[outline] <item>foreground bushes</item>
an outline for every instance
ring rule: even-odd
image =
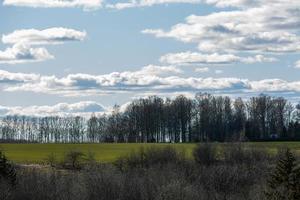
[[[280,153],[277,163],[276,167],[274,171],[270,177],[268,181],[268,187],[266,192],[266,196],[268,200],[279,199],[287,199],[289,200],[300,199],[300,165],[297,165],[296,159],[295,157],[289,149],[287,149]]]
[[[121,158],[114,164],[97,164],[85,166],[81,165],[81,171],[75,170],[64,170],[52,168],[48,169],[18,169],[17,182],[16,186],[10,195],[5,198],[9,200],[16,200],[20,199],[29,200],[36,200],[40,199],[47,200],[123,200],[234,200],[248,200],[265,199],[266,195],[267,181],[275,163],[275,159],[268,156],[266,152],[245,147],[241,145],[231,145],[221,152],[217,149],[216,145],[202,144],[197,147],[193,154],[195,161],[187,157],[185,153],[177,150],[169,146],[162,148],[145,148]]]
[[[6,199],[11,198],[11,194],[12,194],[16,184],[16,170],[14,165],[8,161],[6,157],[2,151],[0,151],[0,199]]]
[[[121,171],[137,168],[148,168],[154,166],[156,166],[163,167],[169,164],[179,165],[182,164],[187,161],[186,156],[184,151],[179,151],[174,148],[173,149],[170,145],[165,147],[151,147],[145,148],[141,147],[139,151],[133,152],[126,156],[124,156],[118,159],[115,163],[115,164]]]

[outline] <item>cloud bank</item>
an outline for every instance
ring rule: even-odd
[[[106,7],[120,10],[129,8],[142,7],[149,7],[154,5],[165,4],[170,4],[181,3],[192,4],[201,3],[201,0],[131,0],[133,1],[124,2],[120,2],[113,4],[107,4]]]
[[[252,57],[241,57],[231,54],[220,54],[216,53],[210,54],[205,54],[197,52],[182,52],[180,53],[173,53],[167,54],[161,57],[160,60],[163,63],[173,64],[175,65],[204,64],[221,65],[237,63],[246,63],[251,64],[249,63],[264,62],[273,62],[278,60],[275,58],[270,57],[266,57],[262,55],[256,55]]]
[[[68,96],[104,95],[109,94],[120,94],[124,93],[143,94],[150,93],[161,94],[168,93],[189,92],[195,93],[198,92],[225,93],[240,94],[265,93],[274,93],[283,94],[289,92],[297,95],[300,91],[300,81],[288,81],[280,79],[267,79],[255,81],[231,77],[222,77],[218,78],[208,77],[204,78],[200,77],[193,77],[177,76],[181,71],[175,67],[171,66],[165,66],[160,68],[159,66],[147,66],[137,71],[114,72],[109,74],[98,75],[84,74],[70,74],[64,77],[50,76],[45,76],[37,74],[12,73],[5,71],[0,71],[0,82],[2,83],[0,89],[7,92],[25,91],[30,92]],[[216,71],[219,75],[222,71]],[[201,72],[206,71],[205,67]]]
[[[16,115],[37,116],[85,116],[89,117],[92,113],[102,113],[106,111],[106,108],[100,104],[96,102],[92,101],[84,101],[80,102],[71,104],[65,103],[61,103],[51,106],[31,106],[25,107],[15,106],[17,107],[0,106],[0,116],[11,115]]]

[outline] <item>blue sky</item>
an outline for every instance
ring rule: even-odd
[[[298,64],[300,48],[300,2],[296,0],[271,0],[267,2],[260,0],[155,0],[148,1],[142,0],[131,2],[122,1],[78,0],[67,1],[47,0],[3,0],[0,6],[0,100],[0,113],[18,113],[22,109],[22,114],[39,110],[55,113],[63,109],[68,112],[77,106],[84,111],[85,106],[95,105],[95,112],[101,111],[100,105],[107,108],[117,104],[124,104],[133,98],[156,94],[170,97],[180,94],[193,95],[198,92],[207,92],[245,97],[263,93],[285,97],[298,102],[300,87],[300,61]]]

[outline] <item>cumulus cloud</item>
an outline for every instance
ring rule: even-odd
[[[144,75],[163,75],[172,73],[177,74],[182,74],[183,72],[182,70],[177,67],[173,66],[163,66],[149,65],[142,68],[142,69],[136,72],[137,74]]]
[[[272,5],[285,4],[294,3],[293,1],[297,2],[296,1],[298,0],[289,0],[291,1],[283,0],[267,0],[269,1],[263,0],[203,0],[204,3],[211,4],[221,8],[228,7],[246,8],[251,7],[257,7],[265,5]]]
[[[17,30],[12,33],[2,36],[2,42],[5,44],[11,44],[12,46],[0,52],[0,63],[10,64],[14,64],[32,62],[36,62],[48,60],[55,57],[49,53],[46,48],[42,47],[35,47],[41,45],[48,45],[61,44],[68,41],[82,41],[86,36],[86,32],[77,31],[72,29],[60,28],[51,28],[43,30],[29,29]]]
[[[39,80],[40,79],[40,75],[36,74],[17,73],[7,72],[9,71],[0,70],[0,83],[3,83],[0,85],[6,84],[4,83],[11,84],[21,83],[30,82],[34,82]]]
[[[80,102],[71,104],[67,103],[59,103],[55,105],[51,106],[33,106],[23,107],[19,106],[13,107],[4,106],[0,106],[0,114],[1,116],[10,115],[17,115],[38,116],[78,116],[76,115],[83,116],[89,116],[93,113],[102,113],[106,111],[106,108],[100,104],[96,102],[92,101],[84,101]]]
[[[120,10],[122,9],[138,7],[147,7],[155,5],[163,4],[180,3],[187,3],[191,4],[202,3],[210,4],[214,5],[218,7],[237,7],[241,8],[253,6],[262,4],[262,0],[130,0],[132,1],[124,2],[118,2],[114,4],[107,4],[106,7]]]
[[[4,51],[0,51],[0,64],[14,64],[30,62],[37,62],[52,59],[55,57],[49,53],[45,48],[32,48],[29,46],[25,44],[16,44],[12,46],[14,47],[8,48]]]
[[[42,93],[57,93],[78,95],[81,94],[95,94],[127,92],[147,92],[152,91],[177,90],[216,89],[225,89],[235,83],[241,83],[240,79],[222,79],[216,80],[212,78],[183,78],[175,76],[163,77],[154,75],[140,76],[140,72],[116,72],[109,74],[96,76],[85,74],[72,74],[62,78],[58,78],[54,76],[43,76],[37,81],[23,83],[7,87],[5,91],[30,91]]]
[[[131,92],[141,93],[154,91],[159,92],[171,92],[188,90],[189,91],[217,89],[230,89],[238,87],[247,83],[235,78],[227,78],[216,80],[212,78],[179,77],[174,75],[182,72],[174,67],[163,66],[160,70],[158,66],[147,66],[137,71],[114,72],[109,74],[100,75],[80,74],[71,74],[64,77],[48,76],[25,74],[18,74],[2,71],[2,80],[8,80],[7,85],[3,86],[2,90],[11,92],[16,91],[28,91],[40,93],[54,94],[58,94],[70,96],[91,95],[96,95],[116,93]],[[23,76],[25,80],[21,81]]]
[[[38,8],[36,7],[47,8],[66,8],[79,7],[84,9],[85,10],[94,10],[100,8],[102,5],[102,0],[4,0],[2,5],[16,6],[31,7]]]
[[[43,29],[45,30],[27,29],[17,30],[9,34],[5,35],[2,36],[2,42],[5,44],[12,44],[23,43],[31,45],[37,45],[54,44],[58,44],[69,41],[83,41],[86,36],[86,32],[84,31],[79,31],[72,29],[65,28],[59,27],[53,27],[55,28]]]
[[[260,91],[277,92],[281,92],[294,91],[298,92],[300,91],[299,86],[300,88],[300,81],[290,82],[284,80],[278,79],[265,79],[267,80],[254,81],[251,83],[252,87],[251,87],[253,91]]]
[[[219,52],[217,53],[225,52],[226,54],[234,52],[243,53],[261,54],[268,53],[281,53],[300,52],[300,39],[299,32],[300,22],[299,13],[300,1],[296,0],[287,1],[281,0],[275,0],[265,1],[259,0],[255,1],[245,0],[208,0],[205,2],[221,6],[232,6],[243,7],[243,10],[239,8],[216,12],[206,15],[191,15],[187,17],[183,23],[179,23],[173,26],[169,30],[157,29],[144,29],[142,33],[155,35],[157,37],[165,37],[172,38],[187,43],[194,43],[198,45],[198,49],[202,52]]]
[[[244,63],[266,62],[271,62],[276,61],[276,59],[263,56],[264,55],[258,55],[251,57],[241,57],[231,54],[220,54],[216,53],[210,54],[205,54],[198,52],[182,52],[180,53],[173,53],[167,54],[161,57],[160,60],[161,62],[171,64],[179,65],[200,64],[208,64],[219,65],[230,64],[239,62]]]
[[[147,7],[155,5],[164,4],[184,3],[192,4],[199,3],[202,1],[200,0],[131,0],[133,1],[123,2],[118,2],[114,4],[107,4],[106,7],[120,10],[128,8],[141,7]]]
[[[5,91],[29,91],[47,93],[55,93],[67,95],[83,95],[92,94],[90,95],[112,93],[119,92],[117,93],[132,91],[140,91],[150,89],[157,86],[160,87],[164,79],[171,79],[168,81],[172,81],[172,75],[170,78],[169,76],[165,77],[166,75],[182,73],[181,70],[173,66],[158,66],[150,65],[144,67],[140,70],[136,71],[114,72],[109,74],[100,75],[80,74],[71,74],[65,77],[59,78],[55,76],[39,76],[39,79],[31,82],[27,82],[20,84],[16,84],[6,88]]]
[[[245,7],[254,6],[261,3],[263,1],[259,0],[204,0],[205,2],[209,4],[213,4],[217,6],[218,7]]]

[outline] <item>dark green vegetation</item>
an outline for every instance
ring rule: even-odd
[[[272,155],[262,148],[258,149],[240,144],[232,144],[224,146],[222,151],[218,151],[218,146],[210,144],[200,144],[193,149],[192,157],[187,157],[186,152],[176,149],[172,146],[148,146],[131,153],[122,156],[112,163],[102,164],[91,161],[81,160],[88,155],[78,151],[68,151],[62,165],[54,162],[52,168],[16,168],[16,182],[14,186],[6,179],[1,176],[2,183],[0,187],[2,199],[9,200],[68,200],[166,200],[255,200],[259,199],[298,200],[299,194],[298,164],[294,154],[290,150],[280,151],[278,155]],[[277,192],[286,195],[278,197]],[[76,164],[70,167],[74,160]]]
[[[162,143],[166,142],[177,143],[209,142],[248,141],[283,140],[290,141],[300,140],[300,105],[294,106],[285,99],[280,97],[271,97],[262,95],[245,101],[240,98],[233,100],[228,97],[216,96],[205,94],[198,94],[192,99],[183,96],[179,96],[174,99],[164,99],[154,96],[148,98],[135,100],[128,105],[124,110],[117,106],[115,106],[112,112],[108,114],[99,116],[93,115],[88,119],[79,116],[75,117],[59,117],[57,116],[45,117],[8,116],[0,120],[0,140],[7,142],[17,142],[62,143],[85,143],[115,142],[122,143],[128,142],[135,143]]]
[[[266,191],[266,195],[267,199],[271,200],[276,199],[300,199],[300,165],[297,165],[296,159],[289,149],[288,149],[281,153],[279,158],[277,162],[277,165],[273,173],[269,179],[268,184],[268,190]]]
[[[9,161],[8,160],[4,154],[0,150],[0,189],[1,187],[0,194],[0,200],[5,199],[7,198],[9,194],[13,193],[14,190],[17,183],[16,174],[16,170],[14,165]]]
[[[58,160],[62,160],[64,157],[66,152],[73,150],[77,150],[82,152],[86,154],[93,153],[96,161],[99,162],[111,162],[115,161],[119,157],[140,149],[142,147],[157,146],[162,147],[167,146],[171,146],[178,150],[185,151],[188,157],[192,158],[192,152],[196,144],[163,144],[127,143],[111,144],[113,143],[102,143],[100,144],[0,144],[0,149],[3,149],[9,159],[17,163],[30,164],[42,164],[49,160],[49,157],[54,156]],[[264,148],[270,153],[274,155],[279,148],[287,147],[291,149],[298,155],[300,155],[300,142],[251,142],[249,143],[244,143],[245,146],[259,149]],[[228,145],[230,146],[230,144],[222,143],[213,143],[218,147],[218,151],[220,151]]]

